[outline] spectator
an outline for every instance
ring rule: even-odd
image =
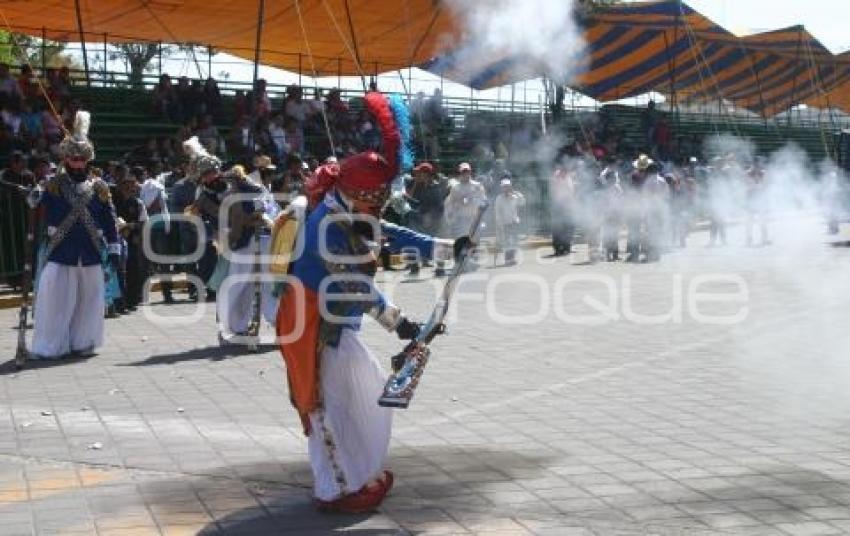
[[[250,119],[248,115],[242,115],[237,120],[235,126],[231,129],[228,144],[232,153],[237,156],[237,159],[244,159],[249,158],[252,151],[250,147],[252,140],[251,135]]]
[[[287,139],[284,116],[280,113],[276,113],[271,118],[269,129],[269,134],[276,150],[274,154],[277,161],[283,161],[283,159],[289,152],[289,147],[287,144]]]
[[[448,193],[448,186],[436,172],[432,163],[422,162],[413,169],[412,180],[407,186],[405,197],[411,208],[407,216],[407,224],[414,230],[434,236],[440,235],[444,211],[444,202]],[[411,275],[418,274],[420,267],[418,260],[411,259],[408,265]]]
[[[139,197],[139,184],[144,181],[144,170],[135,167],[133,173],[122,177],[117,185],[114,203],[118,221],[119,230],[122,236],[127,243],[127,254],[125,262],[125,269],[119,273],[123,302],[118,308],[125,308],[132,311],[142,302],[144,284],[147,278],[147,261],[143,251],[142,242],[142,229],[148,218],[144,204]]]
[[[182,142],[187,140],[193,136],[194,132],[197,127],[197,122],[195,118],[188,118],[180,127],[176,133],[174,140],[177,146],[181,146]]]
[[[45,106],[41,106],[42,131],[47,142],[52,146],[57,144],[62,140],[63,136],[62,125],[58,117],[54,114],[52,110]]]
[[[32,68],[28,65],[23,65],[21,68],[21,72],[18,76],[18,88],[21,94],[24,99],[32,99],[38,96],[38,85],[33,82],[33,77]]]
[[[261,155],[256,155],[253,160],[253,171],[247,175],[247,179],[258,186],[262,186],[270,190],[273,176],[277,168],[272,162],[272,160],[269,156]]]
[[[63,95],[70,95],[70,89],[73,85],[73,81],[70,74],[70,70],[68,66],[62,66],[59,71],[58,79]]]
[[[299,127],[303,127],[308,115],[309,109],[307,104],[303,99],[303,92],[302,88],[296,85],[287,86],[286,95],[283,104],[283,109],[286,116],[293,119],[298,123]]]
[[[46,158],[35,157],[31,159],[32,165],[32,171],[34,179],[34,184],[38,184],[52,176],[54,171],[49,160]]]
[[[20,89],[18,83],[11,74],[9,65],[6,63],[0,63],[0,96],[6,100],[22,98],[21,97]]]
[[[4,182],[21,186],[29,187],[34,185],[33,180],[33,175],[27,169],[27,159],[21,151],[13,151],[9,157],[7,168],[3,170],[0,176]]]
[[[651,99],[643,112],[641,118],[641,127],[644,134],[644,141],[648,144],[650,151],[654,148],[655,134],[655,130],[658,119],[655,102]]]
[[[36,140],[43,137],[43,133],[42,116],[41,111],[38,107],[40,103],[37,100],[34,107],[29,101],[24,101],[22,113],[22,124],[25,138],[31,143],[35,143]]]
[[[469,163],[461,163],[458,167],[458,182],[453,185],[445,201],[445,213],[451,238],[457,238],[469,234],[471,224],[481,202],[486,199],[486,193],[481,183],[472,179],[472,169]]]
[[[76,112],[80,110],[81,104],[78,99],[69,99],[62,103],[61,111],[62,115],[62,122],[66,130],[69,132],[73,132],[73,124],[76,116]]]
[[[125,160],[132,165],[139,165],[146,164],[154,159],[159,159],[160,156],[156,137],[151,137],[146,140],[145,144],[137,147],[132,150],[125,156]]]
[[[191,107],[188,113],[195,117],[201,116],[207,113],[206,106],[205,91],[201,81],[197,79],[192,79],[189,90]]]
[[[162,160],[172,165],[177,159],[177,154],[174,148],[173,140],[168,137],[164,137],[159,139],[158,145],[159,147],[159,153]]]
[[[367,110],[362,110],[358,116],[355,129],[359,146],[365,149],[377,149],[380,144],[380,133],[374,126]]]
[[[348,104],[341,100],[341,93],[339,89],[333,88],[327,95],[324,107],[326,112],[328,122],[334,138],[337,143],[343,143],[350,140],[353,135],[351,116]]]
[[[516,263],[515,259],[516,249],[519,241],[520,219],[519,209],[525,205],[525,198],[521,193],[514,190],[510,178],[504,177],[500,182],[501,193],[495,198],[494,208],[498,248],[503,251],[506,265],[512,265]]]
[[[197,129],[194,133],[198,138],[202,145],[212,154],[217,154],[222,143],[222,139],[217,128],[213,123],[213,118],[211,114],[206,114],[201,117],[200,123]]]
[[[178,118],[183,121],[195,118],[192,112],[194,108],[193,95],[192,89],[188,78],[184,76],[179,78],[177,87],[175,91],[179,111]]]
[[[0,123],[0,165],[1,165],[7,162],[7,155],[9,155],[16,151],[22,152],[27,150],[26,144],[19,138],[14,136],[5,124]]]
[[[240,90],[237,90],[234,95],[234,124],[238,124],[243,117],[247,117],[249,114],[249,103],[244,91]]]
[[[169,74],[162,74],[157,85],[154,89],[153,95],[154,97],[154,109],[156,113],[170,121],[176,121],[179,117],[179,103],[176,95],[176,91],[172,84]]]
[[[303,192],[306,179],[304,164],[299,154],[291,152],[287,159],[286,169],[280,178],[272,181],[272,193],[294,195]]]
[[[21,103],[21,99],[12,99],[7,101],[0,113],[3,122],[10,131],[13,137],[19,137],[21,134],[21,128],[23,121],[20,107]]]
[[[670,158],[671,140],[672,135],[667,121],[662,118],[659,118],[656,123],[654,134],[654,144],[658,158],[665,161]]]
[[[217,118],[221,110],[221,104],[222,100],[221,93],[216,80],[210,77],[205,80],[203,91],[204,93],[204,99],[206,106],[206,113],[211,115]]]
[[[275,147],[270,135],[269,128],[269,120],[265,116],[257,119],[256,127],[253,130],[253,147],[250,148],[252,153],[273,154],[275,150]]]
[[[29,151],[31,156],[35,158],[42,158],[50,160],[55,156],[48,144],[47,140],[43,137],[38,137],[32,145]]]
[[[267,116],[271,113],[271,102],[267,92],[267,83],[265,79],[258,79],[255,86],[251,103],[254,108],[254,112],[259,119]]]
[[[287,149],[286,153],[302,153],[304,150],[304,138],[303,133],[295,119],[288,117],[285,122],[285,142]]]

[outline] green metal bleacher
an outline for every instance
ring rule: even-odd
[[[153,77],[147,78],[142,88],[117,87],[106,83],[96,84],[92,87],[76,86],[72,92],[94,116],[91,134],[98,147],[98,159],[102,161],[119,158],[151,137],[172,137],[180,127],[154,115],[151,89],[157,80]],[[826,133],[822,125],[790,123],[719,114],[659,112],[668,120],[676,137],[703,137],[724,133],[749,138],[760,152],[767,153],[793,142],[806,151],[813,160],[820,160],[832,152],[832,137]],[[506,133],[523,125],[540,125],[540,109],[537,103],[517,103],[480,99],[451,97],[443,99],[449,121],[440,134],[441,160],[448,167],[468,158],[471,150],[481,139],[481,122],[487,123],[486,136],[501,132]],[[607,105],[601,108],[606,109],[614,127],[624,133],[624,141],[631,147],[640,148],[645,144],[640,120],[643,108],[623,105]],[[582,114],[599,109],[578,108],[566,110],[562,117],[562,128],[579,131]],[[222,83],[224,116],[229,116],[233,106],[232,92],[236,89],[244,89],[245,83]],[[280,103],[285,87],[270,85],[269,91],[275,105]],[[226,137],[231,125],[219,119],[218,130]],[[361,95],[360,91],[343,91],[343,98],[353,99]]]

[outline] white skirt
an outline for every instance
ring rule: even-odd
[[[74,351],[93,349],[103,345],[105,300],[104,285],[104,273],[101,265],[85,266],[70,266],[48,261],[40,275],[38,291],[35,302],[35,317],[32,350],[34,358],[57,358]]]
[[[390,441],[392,410],[378,406],[377,402],[388,376],[375,357],[362,343],[357,332],[343,328],[338,348],[323,349],[320,365],[320,392],[322,407],[310,414],[311,431],[308,442],[309,457],[314,477],[314,493],[317,498],[326,501],[357,491],[370,481],[381,476]]]
[[[219,289],[217,300],[218,317],[222,325],[222,333],[243,333],[248,330],[253,318],[253,308],[255,288],[250,276],[254,273],[254,244],[253,239],[247,246],[233,251],[234,259],[252,259],[248,262],[230,262],[227,276]],[[261,284],[261,316],[271,325],[275,324],[279,299],[272,295],[274,286],[271,281],[264,280]],[[260,242],[261,251],[267,254],[270,246],[270,237],[261,235]],[[268,274],[268,263],[262,263],[261,268],[261,273]],[[229,277],[235,278],[228,282]]]

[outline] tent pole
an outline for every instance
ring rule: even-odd
[[[212,61],[213,51],[212,46],[208,44],[207,46],[208,60],[208,78],[212,78]]]
[[[252,83],[252,93],[254,101],[251,107],[251,127],[249,131],[249,151],[254,152],[254,132],[256,127],[257,111],[257,82],[259,78],[259,68],[261,52],[261,45],[265,4],[265,0],[258,0],[257,31],[256,30],[255,49]]]
[[[302,55],[299,51],[298,56],[298,85],[302,87]]]
[[[158,65],[159,75],[161,78],[162,74],[162,41],[158,41],[158,49],[157,53],[158,57]]]
[[[103,79],[102,83],[105,87],[107,85],[108,71],[107,63],[108,57],[108,34],[104,32],[103,41]]]
[[[46,28],[44,27],[42,28],[41,49],[41,62],[42,78],[46,78]]]
[[[337,87],[341,89],[341,57],[337,57],[337,68],[338,66],[337,72],[337,76],[338,80]]]
[[[512,133],[514,120],[515,104],[515,83],[511,83],[511,99],[509,120],[508,129],[508,140],[512,139]]]
[[[675,121],[677,129],[678,130],[680,122],[679,105],[676,87],[676,57],[671,55],[670,60],[672,67],[670,72],[671,94],[675,117]],[[675,18],[674,35],[674,43],[677,43],[679,38],[679,31],[680,19],[682,11],[682,0],[679,0],[678,7]]]
[[[352,16],[350,9],[349,1],[345,0],[344,5],[352,44],[355,58],[358,66],[362,66],[361,58]],[[367,91],[367,87],[365,77],[363,72],[360,72],[361,82],[365,93]],[[363,70],[358,67],[358,71]],[[376,71],[377,69],[377,63],[376,65]],[[377,80],[375,82],[377,85]]]
[[[91,83],[89,69],[86,46],[80,4],[80,0],[75,0],[75,9],[78,29],[82,50],[85,74],[87,87],[91,87]]]
[[[797,77],[796,72],[793,81],[792,92],[792,96],[790,104],[787,111],[787,115],[786,122],[789,127],[791,123],[792,109],[795,104],[796,99],[797,87]],[[799,65],[800,59],[800,55],[802,43],[802,25],[798,30],[798,40],[796,54],[796,59],[797,65],[794,66],[796,67]]]
[[[762,84],[760,78],[760,74],[755,62],[754,57],[755,51],[751,54],[747,54],[746,48],[743,52],[748,55],[750,60],[751,66],[756,79],[762,111],[761,115],[763,120],[765,129],[767,129],[767,116],[765,115],[766,109],[763,92]]]

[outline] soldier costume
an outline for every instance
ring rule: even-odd
[[[40,276],[39,291],[36,299],[32,359],[57,359],[70,354],[90,357],[103,342],[105,297],[103,269],[101,263],[102,248],[107,247],[109,263],[114,267],[118,264],[120,251],[115,216],[108,185],[103,180],[89,176],[87,165],[94,157],[94,147],[88,139],[90,116],[88,112],[81,111],[76,114],[73,132],[66,136],[59,148],[64,170],[55,177],[47,180],[34,189],[30,197],[30,205],[43,207],[48,233],[46,249],[47,262]]]

